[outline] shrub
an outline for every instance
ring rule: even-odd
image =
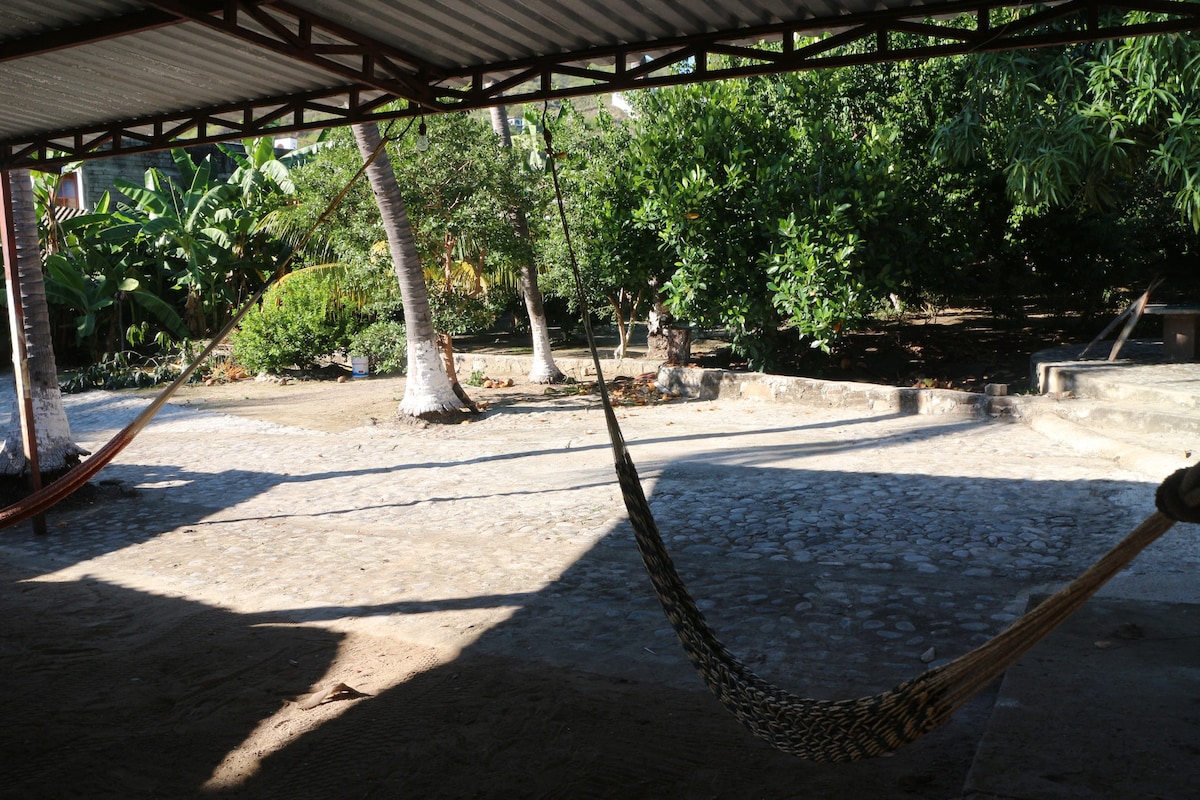
[[[68,374],[58,385],[63,393],[77,393],[97,389],[113,390],[129,388],[147,388],[174,381],[181,371],[178,360],[173,358],[157,359],[143,356],[134,351],[122,351],[110,354],[105,353],[99,361]],[[195,372],[189,380],[193,382],[201,380]]]
[[[348,347],[351,355],[368,355],[375,373],[403,373],[406,366],[406,332],[404,324],[390,320],[382,320],[369,325],[353,336]]]
[[[260,306],[249,312],[232,338],[235,360],[253,372],[277,372],[293,366],[305,368],[315,365],[316,360],[345,347],[354,313],[339,300],[334,277],[315,270],[302,270],[291,274],[267,292]]]

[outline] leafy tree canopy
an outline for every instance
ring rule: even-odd
[[[1147,178],[1173,195],[1175,210],[1200,232],[1200,39],[1184,33],[1086,44],[1069,48],[1003,52],[978,56],[969,62],[969,87],[962,109],[940,129],[935,148],[946,164],[988,163],[1004,171],[1009,194],[1024,205],[1083,206],[1099,209],[1115,209]],[[1133,22],[1150,22],[1150,14],[1139,12],[1128,15]]]

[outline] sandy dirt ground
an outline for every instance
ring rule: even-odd
[[[190,384],[181,388],[172,401],[176,404],[331,433],[339,433],[367,424],[385,423],[392,420],[404,392],[403,378],[373,378],[341,383],[330,380],[294,380],[282,385],[277,382],[248,380],[212,385]],[[530,387],[524,386],[510,390],[486,390],[467,387],[482,400],[516,396],[530,393]]]

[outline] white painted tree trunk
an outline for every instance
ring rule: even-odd
[[[429,417],[459,410],[463,408],[443,367],[437,344],[424,278],[405,204],[401,196],[389,156],[385,151],[368,167],[366,172],[380,210],[401,294],[406,327],[408,364],[405,394],[399,406],[400,413],[417,417]],[[378,127],[374,122],[352,126],[356,142],[364,159],[370,159],[381,141]]]
[[[521,285],[531,329],[533,353],[531,369],[527,379],[533,383],[559,383],[565,381],[565,376],[553,360],[548,324],[544,311],[543,300],[537,280],[537,269],[531,261],[521,266]],[[505,106],[493,106],[491,110],[492,127],[504,147],[512,147]],[[518,237],[528,243],[530,239],[527,219],[522,208],[514,208],[511,214],[511,221]]]
[[[11,208],[17,257],[16,269],[21,289],[21,305],[24,315],[24,330],[20,333],[25,337],[39,469],[42,474],[61,472],[77,464],[88,452],[73,442],[58,383],[42,271],[42,262],[38,239],[36,212],[30,174],[25,170],[12,170],[11,175]],[[29,464],[25,456],[18,412],[15,405],[0,446],[0,474],[15,476],[29,473]],[[14,370],[21,370],[14,347]]]

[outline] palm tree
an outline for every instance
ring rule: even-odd
[[[556,365],[552,357],[548,323],[545,315],[542,296],[538,284],[536,267],[532,262],[532,248],[529,248],[530,256],[521,267],[521,285],[531,329],[533,349],[533,358],[528,380],[532,383],[561,383],[567,378]],[[513,147],[505,106],[492,106],[491,111],[492,127],[504,147]],[[511,221],[518,238],[526,244],[530,241],[528,221],[522,208],[518,207],[511,211]]]
[[[16,252],[16,270],[21,292],[20,302],[24,317],[23,335],[26,341],[29,384],[35,426],[39,472],[43,474],[60,473],[79,463],[80,457],[89,453],[73,442],[59,387],[44,285],[35,206],[31,175],[28,170],[12,170],[8,176],[13,236]],[[22,432],[14,414],[0,446],[0,475],[17,476],[29,473],[30,467],[24,452]],[[15,363],[15,368],[21,371],[21,364]]]
[[[441,359],[422,268],[417,253],[412,229],[389,156],[385,153],[370,161],[382,142],[375,122],[351,126],[362,158],[370,162],[366,172],[380,211],[401,295],[407,335],[408,366],[405,394],[399,406],[400,413],[427,419],[439,417],[462,410],[464,405],[454,391]]]

